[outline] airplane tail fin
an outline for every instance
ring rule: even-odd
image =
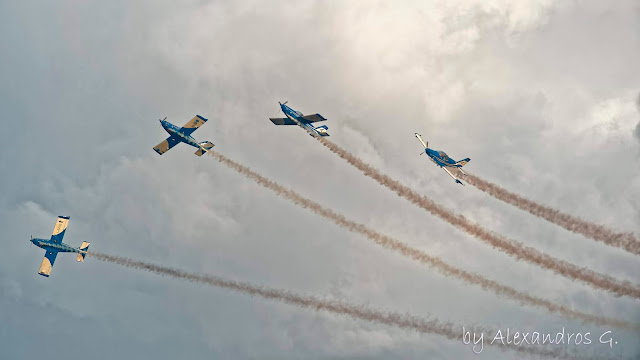
[[[77,261],[79,262],[83,262],[89,247],[90,243],[88,242],[83,242],[80,247],[79,250],[82,251],[78,253],[77,256]]]
[[[327,132],[328,128],[326,125],[322,125],[315,128],[314,128],[318,133],[319,135],[324,137],[325,136],[330,136]]]
[[[467,164],[470,160],[470,158],[466,158],[462,160],[456,162],[456,166],[457,164],[460,168],[461,167]]]
[[[214,144],[208,141],[203,142],[199,143],[200,147],[195,153],[197,156],[201,156],[207,152],[209,150],[215,146]]]

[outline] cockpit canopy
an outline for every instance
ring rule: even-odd
[[[447,154],[443,151],[438,151],[439,156],[443,159],[447,160],[450,159]]]

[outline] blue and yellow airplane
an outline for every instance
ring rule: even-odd
[[[464,185],[449,169],[456,169],[463,174],[465,174],[461,168],[470,161],[470,157],[459,161],[452,160],[444,151],[439,151],[428,148],[428,141],[426,144],[423,140],[420,134],[415,133],[416,138],[421,142],[425,149],[424,153],[426,153],[432,161],[446,171],[455,181],[457,183]]]
[[[72,252],[77,253],[77,262],[83,262],[88,250],[90,243],[88,242],[82,242],[81,246],[77,248],[72,247],[63,243],[62,242],[69,220],[69,216],[59,216],[55,225],[51,238],[48,241],[47,239],[31,238],[30,242],[39,247],[45,249],[46,252],[40,267],[38,274],[49,277],[57,255],[60,252]]]
[[[286,105],[287,101],[283,103],[279,102],[281,109],[286,116],[286,118],[269,118],[276,125],[297,125],[304,129],[313,137],[319,137],[330,136],[327,132],[328,128],[326,125],[315,127],[311,125],[313,122],[324,121],[328,120],[319,114],[307,115],[306,116],[299,112],[292,109]]]
[[[166,120],[166,116],[164,120],[159,120],[162,126],[170,135],[166,140],[164,140],[153,148],[157,153],[161,155],[166,152],[179,143],[182,142],[192,146],[198,149],[195,153],[197,156],[201,156],[209,150],[214,147],[214,144],[208,141],[198,143],[191,135],[194,131],[206,122],[208,120],[199,115],[197,115],[184,125],[184,126],[180,128],[167,121]]]

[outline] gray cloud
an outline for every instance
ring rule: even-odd
[[[640,121],[639,121],[634,130],[634,134],[640,141]],[[636,105],[639,113],[640,113],[640,95],[639,93],[636,101]]]
[[[75,245],[89,238],[94,249],[196,272],[204,272],[309,294],[326,294],[388,310],[419,314],[428,312],[453,322],[551,331],[562,327],[587,330],[584,325],[505,302],[487,293],[444,278],[301,210],[209,159],[198,158],[188,149],[179,147],[160,157],[150,149],[165,136],[156,119],[166,116],[178,125],[198,112],[211,120],[194,134],[198,140],[213,140],[217,151],[358,221],[463,267],[513,287],[588,312],[640,322],[637,303],[598,292],[501,255],[407,203],[360,174],[297,129],[275,127],[266,119],[277,114],[277,100],[286,100],[303,112],[319,112],[327,118],[331,139],[411,187],[488,228],[560,257],[622,279],[637,280],[638,259],[597,244],[586,246],[583,239],[507,206],[469,187],[461,189],[421,157],[413,133],[418,131],[454,158],[470,157],[469,170],[506,188],[586,219],[640,233],[638,156],[636,96],[640,73],[628,72],[640,63],[635,2],[562,4],[534,0],[514,3],[477,1],[396,3],[318,2],[159,2],[47,3],[27,1],[6,3],[0,12],[0,46],[6,50],[0,60],[0,109],[5,137],[0,145],[0,223],[6,243],[0,269],[0,358],[116,358],[120,357],[259,358],[477,358],[459,343],[274,304],[220,290],[202,288],[90,261],[81,264],[61,255],[49,280],[35,274],[43,253],[27,245],[29,235],[48,236],[56,215],[72,216],[65,242]],[[608,352],[595,347],[584,352],[635,358],[640,353],[635,334],[619,332],[619,346]],[[504,359],[510,355],[488,350],[482,357]]]

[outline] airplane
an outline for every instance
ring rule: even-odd
[[[179,143],[182,142],[192,146],[198,149],[195,153],[197,156],[201,156],[214,147],[214,144],[208,141],[198,143],[191,135],[194,131],[206,122],[208,120],[199,115],[197,115],[184,125],[184,126],[180,128],[167,121],[166,118],[159,120],[162,126],[170,135],[166,140],[164,140],[153,148],[157,153],[161,155],[166,152]]]
[[[455,181],[455,182],[464,186],[464,184],[449,170],[454,168],[461,172],[462,174],[467,175],[461,168],[470,161],[470,157],[459,161],[452,160],[445,152],[435,150],[428,148],[428,141],[426,144],[423,140],[420,134],[415,133],[416,138],[421,142],[425,149],[424,153],[426,153],[432,161],[446,171]]]
[[[62,242],[69,220],[69,216],[59,216],[56,223],[51,237],[49,240],[32,237],[30,241],[35,245],[42,248],[46,251],[38,273],[43,276],[49,277],[56,257],[59,252],[72,252],[77,253],[77,262],[83,262],[87,253],[90,243],[83,241],[80,247],[74,248]]]
[[[304,129],[313,137],[320,137],[331,136],[327,133],[328,127],[325,125],[315,127],[311,124],[315,122],[328,120],[319,114],[308,115],[304,115],[301,113],[286,106],[287,102],[286,100],[283,104],[279,102],[281,109],[286,116],[286,118],[269,118],[276,125],[297,125]]]

